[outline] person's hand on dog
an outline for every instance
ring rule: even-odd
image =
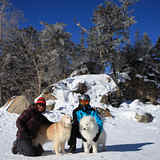
[[[97,134],[95,138],[93,138],[93,141],[96,142],[97,142],[97,141],[99,137],[101,132],[100,133],[100,129],[99,132]]]

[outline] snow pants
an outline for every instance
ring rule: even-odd
[[[33,146],[32,141],[31,139],[17,139],[14,143],[13,145],[16,145],[13,147],[15,147],[18,154],[22,154],[26,156],[38,156],[42,155],[43,151],[42,147],[40,146],[42,145],[37,146]]]
[[[74,151],[76,148],[76,139],[79,138],[81,139],[81,135],[79,131],[79,127],[74,125],[72,125],[71,135],[69,141],[68,140],[68,145],[72,148],[73,148]]]

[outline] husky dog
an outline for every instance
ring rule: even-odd
[[[60,152],[65,153],[66,153],[64,149],[65,149],[65,143],[69,140],[71,133],[72,123],[72,119],[71,117],[67,115],[63,115],[60,121],[54,123],[50,125],[42,125],[40,128],[38,135],[33,141],[33,143],[35,146],[39,144],[43,145],[45,143],[51,141],[54,143],[54,147],[53,150],[55,150],[56,155],[60,154]]]
[[[86,141],[87,142],[83,141],[84,151],[84,152],[89,153],[90,148],[92,147],[93,151],[93,153],[97,153],[98,152],[98,148],[99,144],[102,144],[103,146],[103,150],[104,150],[106,138],[106,134],[104,130],[102,132],[99,137],[97,141],[95,143],[93,140],[96,136],[98,132],[99,129],[94,117],[88,116],[84,116],[80,121],[80,132],[83,137]]]

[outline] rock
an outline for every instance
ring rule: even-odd
[[[79,83],[78,86],[77,90],[76,90],[72,92],[83,94],[87,92],[88,88],[86,84],[84,83]]]
[[[14,100],[13,98],[13,102],[12,102],[7,110],[8,112],[13,113],[21,114],[24,110],[28,108],[30,104],[26,97],[22,95],[23,96],[16,96]]]
[[[153,117],[150,113],[146,113],[142,115],[141,115],[137,113],[136,112],[135,119],[139,122],[148,123],[153,121]]]
[[[111,114],[109,109],[107,108],[105,109],[97,107],[94,109],[99,113],[101,117],[113,117]]]

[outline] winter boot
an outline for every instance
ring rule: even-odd
[[[44,151],[42,146],[41,145],[40,143],[37,148],[40,153],[42,154]]]
[[[75,153],[76,151],[76,146],[75,145],[71,145],[69,149],[68,150],[69,153]]]
[[[16,139],[13,143],[12,149],[11,150],[13,154],[17,154],[18,153],[17,148],[17,141]]]

